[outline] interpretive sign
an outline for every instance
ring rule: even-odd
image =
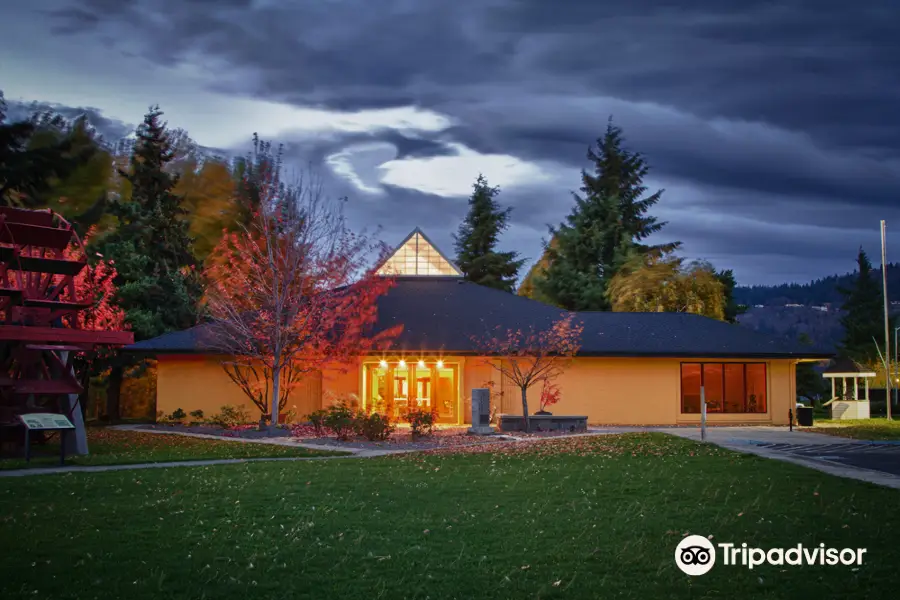
[[[74,426],[68,418],[63,414],[47,413],[32,413],[19,415],[19,417],[28,430],[51,430],[74,429]]]

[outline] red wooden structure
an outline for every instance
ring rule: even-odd
[[[74,279],[88,266],[82,246],[80,260],[67,259],[65,251],[71,244],[82,245],[71,224],[50,210],[29,210],[0,206],[0,424],[8,425],[18,422],[17,415],[30,412],[50,412],[65,413],[71,418],[76,405],[69,396],[82,393],[81,376],[76,372],[74,358],[79,353],[93,351],[98,345],[117,346],[133,343],[133,333],[123,331],[96,331],[79,329],[78,313],[93,307],[93,298],[78,298]]]

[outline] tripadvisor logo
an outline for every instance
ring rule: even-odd
[[[772,548],[767,550],[751,547],[744,543],[739,546],[733,543],[720,543],[715,546],[708,538],[697,535],[690,535],[680,541],[675,550],[675,562],[681,571],[692,576],[702,575],[710,571],[717,561],[717,545],[722,564],[728,566],[743,566],[751,569],[764,564],[779,566],[823,565],[832,566],[838,565],[857,566],[862,564],[864,554],[868,551],[863,548],[845,548],[841,549],[826,547],[824,543],[810,548],[801,544],[788,548]]]

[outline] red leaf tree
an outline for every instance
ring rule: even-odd
[[[374,253],[385,248],[348,229],[340,201],[328,201],[318,180],[311,174],[289,186],[279,181],[277,166],[258,176],[259,204],[248,225],[232,233],[226,232],[207,262],[207,304],[213,320],[211,346],[231,358],[223,363],[223,368],[260,409],[274,428],[292,387],[303,375],[334,365],[346,364],[367,351],[387,347],[400,328],[372,334],[377,315],[377,300],[393,286],[393,279],[376,275],[373,267],[365,267]]]
[[[83,243],[73,241],[64,252],[64,258],[72,260],[88,259],[89,266],[81,271],[73,278],[77,300],[93,300],[93,307],[77,313],[77,324],[70,324],[80,329],[89,330],[124,330],[128,328],[125,322],[126,312],[114,303],[116,288],[114,282],[117,272],[112,261],[106,261],[103,256],[96,252],[92,253],[86,248],[97,229],[92,226],[85,235]]]
[[[505,377],[520,389],[526,433],[531,430],[527,396],[528,389],[535,385],[550,382],[561,375],[579,349],[583,326],[574,320],[574,313],[566,313],[543,329],[534,325],[525,330],[497,328],[483,336],[474,340],[483,357],[482,361]]]

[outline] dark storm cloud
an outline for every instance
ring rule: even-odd
[[[862,223],[896,215],[900,188],[900,79],[900,40],[895,32],[900,10],[894,0],[695,1],[639,0],[617,3],[533,0],[397,0],[376,3],[360,0],[297,3],[109,2],[85,0],[79,13],[57,13],[57,25],[145,41],[143,56],[167,66],[198,56],[216,59],[253,78],[252,90],[235,87],[234,80],[223,78],[221,89],[309,106],[349,110],[415,104],[450,116],[456,124],[437,140],[390,139],[403,156],[440,155],[447,139],[462,141],[476,150],[553,161],[572,170],[571,188],[576,188],[587,145],[603,131],[608,114],[624,127],[629,145],[647,155],[655,179],[695,188],[668,194],[663,203],[682,220],[696,207],[728,217],[737,213],[764,225],[743,245],[730,235],[706,235],[690,221],[676,228],[676,216],[666,215],[686,245],[728,256],[735,247],[749,255],[774,247],[807,256],[808,246],[795,245],[804,222],[819,223],[826,239],[841,230],[850,212]],[[566,214],[572,202],[564,187],[553,190],[510,189],[502,198],[516,205],[515,219],[523,236]],[[387,218],[406,201],[416,208],[402,213],[407,224],[420,205],[458,213],[443,200],[393,189],[391,197],[366,207],[368,218]],[[317,149],[321,157],[362,139],[386,140],[380,134],[333,139]],[[844,243],[815,246],[826,257],[844,253]],[[731,200],[720,204],[707,190],[718,189]],[[786,220],[797,224],[797,236],[780,227]],[[749,279],[766,276],[746,266]]]
[[[824,0],[725,3],[713,0],[674,3],[658,0],[610,4],[590,1],[553,3],[542,0],[472,0],[450,3],[433,0],[399,0],[377,3],[352,0],[294,4],[267,2],[248,9],[246,3],[216,3],[217,11],[204,4],[176,2],[115,2],[87,0],[80,10],[98,19],[123,19],[154,39],[148,56],[168,63],[195,51],[212,54],[262,74],[260,94],[301,102],[318,101],[347,109],[416,102],[425,106],[449,97],[474,98],[478,84],[508,83],[519,93],[540,89],[544,82],[561,85],[560,92],[604,94],[632,101],[661,102],[698,115],[764,120],[779,126],[814,130],[840,144],[839,134],[863,124],[892,123],[900,86],[892,76],[900,64],[900,43],[893,29],[899,12],[893,0],[865,0],[853,3]],[[886,134],[874,127],[856,142],[878,144]],[[75,28],[85,19],[62,13],[59,20]]]

